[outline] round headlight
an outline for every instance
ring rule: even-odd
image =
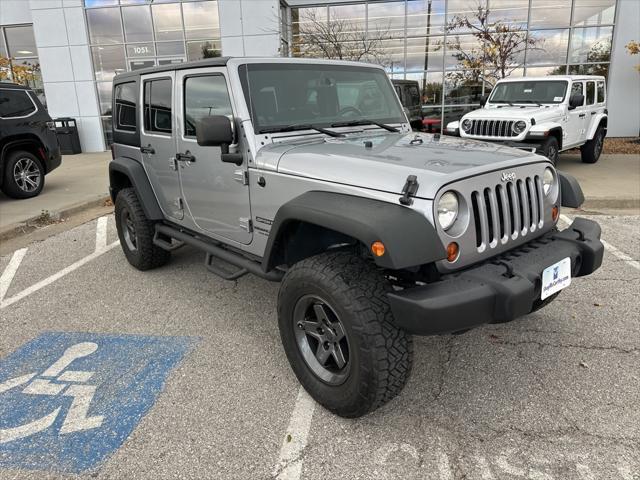
[[[462,130],[466,132],[467,132],[471,129],[472,123],[469,119],[466,119],[462,121],[461,126]]]
[[[544,170],[543,177],[543,190],[545,195],[548,195],[552,188],[555,182],[555,174],[554,174],[552,169],[548,167]]]
[[[456,220],[458,213],[459,204],[457,196],[454,192],[448,191],[441,196],[437,206],[437,214],[438,222],[442,229],[446,230],[450,228]]]
[[[513,131],[517,134],[519,134],[525,131],[527,124],[526,126],[526,122],[522,121],[518,121],[514,123],[513,127]]]

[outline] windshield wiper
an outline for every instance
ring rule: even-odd
[[[363,119],[341,122],[331,124],[331,127],[361,126],[368,125],[374,125],[384,129],[391,132],[400,132],[397,128],[369,119],[364,119]]]
[[[538,106],[542,106],[542,104],[537,101],[529,100],[523,100],[518,102],[519,103],[525,103],[536,104]]]
[[[270,127],[261,129],[258,133],[272,133],[289,132],[303,130],[314,130],[332,137],[344,137],[345,135],[341,133],[331,131],[321,127],[315,126],[311,124],[294,124],[281,127]]]

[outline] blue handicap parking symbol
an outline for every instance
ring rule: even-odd
[[[169,337],[126,335],[109,335],[90,333],[61,333],[49,332],[36,338],[0,362],[0,465],[5,467],[77,473],[95,466],[120,446],[155,402],[170,372],[193,346],[196,339],[192,337]]]

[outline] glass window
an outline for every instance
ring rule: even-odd
[[[185,136],[196,137],[196,126],[198,121],[205,116],[220,115],[232,116],[233,115],[229,96],[225,80],[222,75],[216,75],[214,76],[204,76],[187,78],[185,82],[185,113],[184,126]]]
[[[447,24],[446,29],[451,32],[468,32],[470,29],[469,25],[480,26],[482,19],[479,17],[485,17],[487,10],[487,0],[449,0],[447,3],[448,8],[447,15]],[[482,9],[482,15],[480,15],[480,9]]]
[[[608,62],[610,58],[612,31],[612,27],[593,27],[589,28],[575,28],[572,33],[569,59],[571,63],[587,63]]]
[[[602,104],[605,100],[605,83],[602,81],[598,81],[597,84],[597,102]]]
[[[146,6],[137,6],[122,8],[122,13],[125,35],[127,42],[144,42],[153,40],[153,29],[149,7],[145,5]]]
[[[485,54],[482,42],[473,35],[452,35],[447,38],[445,62],[445,69],[465,69],[477,71],[482,70]]]
[[[147,132],[168,133],[172,133],[172,81],[169,79],[150,80],[144,83],[144,127]]]
[[[5,118],[26,116],[34,112],[36,108],[33,102],[24,90],[17,90],[1,89],[0,87],[0,117]]]
[[[524,81],[506,82],[497,84],[493,90],[489,101],[492,103],[548,103],[555,104],[560,103],[564,100],[568,85],[567,80],[555,80],[533,81],[524,79]]]
[[[187,44],[187,61],[218,57],[221,56],[221,47],[220,42],[212,40],[189,42]]]
[[[529,40],[530,44],[527,48],[527,54],[526,61],[527,65],[535,65],[556,64],[566,62],[569,39],[569,29],[562,29],[560,30],[549,30],[533,31],[529,32]]]
[[[444,33],[445,17],[445,0],[409,0],[407,3],[407,36],[428,36],[434,34],[440,34]]]
[[[25,57],[32,57],[37,55],[37,50],[33,32],[33,28],[30,24],[29,26],[9,27],[4,28],[7,42],[9,56],[16,58]]]
[[[114,97],[115,101],[115,128],[118,129],[128,131],[136,131],[136,127],[137,123],[136,118],[137,90],[136,83],[132,82],[117,85],[115,89],[115,93]]]
[[[390,37],[400,38],[404,37],[405,19],[405,8],[404,1],[394,1],[396,2],[370,3],[368,6],[368,32],[369,38],[381,38]]]
[[[532,0],[529,24],[529,28],[551,28],[569,26],[571,14],[571,0]]]
[[[131,71],[142,70],[140,69],[150,68],[156,66],[156,61],[153,59],[149,59],[147,60],[130,60],[129,63],[129,67]]]
[[[348,45],[347,50],[348,58],[352,58],[379,64],[384,66],[390,72],[402,72],[405,70],[404,39],[391,39],[377,42],[371,53],[362,57],[361,59],[357,58],[361,55],[362,49],[361,44],[355,42],[342,45]]]
[[[408,74],[406,77],[407,80],[417,80],[420,87],[420,92],[422,107],[422,112],[425,118],[439,119],[441,115],[441,110],[443,87],[443,72],[427,72],[419,74]]]
[[[572,84],[571,91],[571,96],[576,95],[584,95],[583,84],[582,82],[575,82]]]
[[[101,117],[102,126],[105,138],[106,145],[109,147],[113,143],[112,116],[110,116],[106,117]]]
[[[527,67],[526,71],[526,75],[533,77],[537,76],[560,75],[567,75],[567,69],[566,65],[560,65],[558,66],[536,67]]]
[[[157,54],[160,56],[185,55],[185,49],[184,42],[180,41],[175,42],[156,42]]]
[[[489,25],[494,27],[498,25],[502,28],[507,27],[511,29],[527,29],[527,23],[529,4],[529,0],[490,0],[488,17]]]
[[[594,75],[603,76],[606,78],[608,77],[609,63],[602,63],[600,64],[592,64],[570,65],[568,69],[570,75]]]
[[[615,0],[575,0],[573,19],[573,24],[579,26],[610,24],[614,23],[615,9]]]
[[[366,19],[366,5],[362,4],[355,4],[353,5],[341,5],[329,6],[329,22],[335,24],[337,29],[347,38],[349,36],[360,33],[364,33],[366,28],[365,17]]]
[[[92,9],[86,10],[86,14],[91,43],[94,44],[114,44],[123,43],[122,27],[121,22],[120,9],[116,8],[106,8],[102,9]]]
[[[595,103],[595,82],[593,81],[590,81],[586,82],[586,103],[587,105],[591,105]]]
[[[97,86],[98,96],[100,107],[100,115],[112,115],[112,103],[111,99],[112,89],[112,82],[97,82],[96,84]]]
[[[407,38],[407,53],[406,51],[407,60],[406,70],[409,72],[422,71],[440,71],[443,69],[444,55],[444,37],[439,37],[416,38]]]
[[[155,29],[156,40],[177,40],[183,38],[183,27],[181,17],[181,7],[179,3],[174,4],[152,5],[153,18]]]
[[[481,98],[483,94],[483,81],[481,76],[473,76],[468,72],[461,71],[457,72],[446,72],[445,77],[444,88],[445,104],[479,104]]]
[[[84,0],[84,4],[86,8],[90,8],[106,6],[111,6],[116,5],[118,4],[118,0]],[[122,0],[123,3],[128,0]]]
[[[294,43],[305,43],[309,38],[317,35],[327,24],[327,7],[313,7],[311,8],[292,8],[291,12],[292,22],[292,35]]]
[[[216,37],[220,36],[218,12],[218,6],[216,1],[201,1],[200,2],[184,3],[182,7],[183,11],[185,34],[187,39],[198,39]]]
[[[97,80],[110,81],[118,73],[124,72],[126,70],[124,50],[124,46],[98,46],[96,47],[92,47],[92,53],[94,69]]]

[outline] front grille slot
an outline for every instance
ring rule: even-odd
[[[471,135],[491,137],[499,138],[504,137],[512,137],[517,136],[512,129],[514,121],[506,120],[472,120],[472,126],[468,133]]]
[[[493,188],[488,187],[471,193],[471,204],[476,236],[476,246],[479,253],[494,248],[500,244],[505,244],[510,240],[516,240],[543,227],[544,219],[542,182],[538,175],[497,185]]]

